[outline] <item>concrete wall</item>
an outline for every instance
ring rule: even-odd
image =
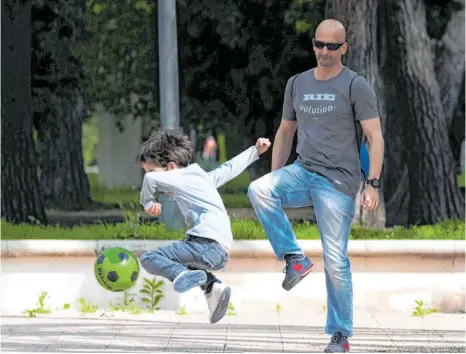
[[[48,291],[48,297],[45,303],[53,309],[62,308],[65,303],[69,303],[74,309],[78,308],[77,298],[83,297],[97,306],[102,310],[109,309],[109,302],[121,303],[123,294],[110,292],[99,286],[93,274],[94,257],[60,257],[56,258],[33,258],[29,260],[22,258],[2,259],[2,270],[0,281],[1,313],[6,314],[19,314],[26,309],[34,309],[41,291]],[[416,305],[415,301],[420,300],[442,312],[456,312],[464,309],[465,293],[465,280],[464,273],[438,273],[354,272],[353,277],[355,311],[388,312],[396,311],[411,313]],[[250,271],[241,271],[229,269],[215,273],[218,277],[233,288],[231,301],[237,311],[274,310],[278,304],[283,308],[294,309],[298,306],[306,313],[321,310],[326,303],[325,277],[321,263],[319,269],[311,274],[289,293],[281,288],[283,277],[282,271],[262,271],[249,266]],[[160,304],[162,310],[176,310],[183,306],[191,313],[207,313],[205,297],[199,288],[180,294],[174,292],[172,284],[166,281],[163,290],[165,296]],[[142,269],[138,283],[130,292],[136,294],[138,299],[143,277],[153,278]],[[242,263],[249,263],[246,258]]]
[[[116,187],[139,188],[142,181],[142,169],[135,164],[135,158],[138,152],[141,140],[142,132],[142,122],[140,119],[134,120],[132,116],[128,116],[123,119],[124,130],[121,133],[115,125],[115,118],[108,114],[102,112],[99,122],[98,162],[99,172],[99,183],[110,188]]]

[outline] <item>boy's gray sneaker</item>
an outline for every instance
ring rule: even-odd
[[[350,348],[348,340],[346,336],[345,336],[340,332],[336,332],[332,337],[329,344],[327,346],[324,350],[325,353],[345,353],[350,351]]]
[[[181,293],[185,292],[193,288],[204,285],[207,280],[207,276],[205,270],[190,270],[181,272],[173,281],[174,288],[176,292]]]
[[[225,315],[228,309],[229,303],[230,302],[231,288],[223,284],[224,283],[215,282],[212,287],[210,293],[206,293],[206,297],[207,303],[209,310],[209,319],[210,323],[215,323],[221,320]]]
[[[293,255],[287,258],[287,264],[284,269],[284,271],[286,274],[282,284],[283,288],[288,291],[292,289],[296,285],[306,276],[312,271],[315,265],[311,261],[309,258],[302,255]]]

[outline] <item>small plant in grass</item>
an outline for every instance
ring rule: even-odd
[[[88,302],[82,297],[77,300],[80,305],[79,307],[79,311],[83,314],[93,313],[97,312],[97,305],[90,303],[92,302]]]
[[[140,314],[142,313],[142,309],[137,305],[134,299],[135,294],[132,294],[127,291],[124,291],[122,303],[120,304],[113,304],[111,300],[109,306],[111,311],[125,311],[134,315]]]
[[[275,308],[275,310],[279,313],[282,309],[281,305],[279,304],[277,304]]]
[[[151,281],[147,278],[143,278],[144,283],[142,290],[140,288],[141,300],[151,313],[160,309],[157,305],[163,297],[162,286],[163,288],[164,281],[160,280],[156,282],[156,278],[154,276]]]
[[[189,313],[187,310],[185,305],[183,305],[177,310],[176,314],[181,316],[186,315],[190,314]]]
[[[236,313],[234,305],[230,302],[228,306],[228,311],[226,315],[229,316],[234,316],[238,313]]]
[[[138,315],[142,313],[143,311],[143,309],[142,309],[138,306],[136,302],[132,301],[126,306],[125,307],[123,310],[133,315]]]
[[[40,220],[36,219],[35,217],[30,215],[29,217],[28,215],[28,220],[29,220],[31,224],[39,225],[40,227],[41,223]]]
[[[48,293],[44,291],[43,290],[39,296],[37,304],[38,304],[38,307],[34,309],[27,309],[23,312],[27,313],[30,318],[38,317],[37,316],[37,314],[50,314],[51,310],[50,309],[45,307],[45,300],[46,298]]]
[[[119,237],[123,236],[122,233],[129,235],[133,238],[140,238],[140,226],[141,228],[140,214],[139,212],[135,213],[132,209],[134,209],[134,206],[131,202],[130,207],[131,209],[127,210],[123,205],[124,204],[119,203],[120,209],[123,215],[124,219],[124,228],[118,234]],[[125,238],[127,237],[122,237]]]
[[[26,313],[27,313],[29,318],[33,318],[37,317],[37,314],[36,309],[27,309],[23,312]]]
[[[37,313],[42,314],[48,314],[52,311],[49,309],[45,308],[45,300],[47,296],[48,293],[44,291],[42,291],[38,299],[38,304],[39,306],[37,310]]]
[[[419,317],[423,317],[430,314],[439,312],[438,311],[438,310],[433,308],[427,307],[425,305],[423,301],[421,300],[415,300],[417,306],[416,306],[412,313],[413,316]]]

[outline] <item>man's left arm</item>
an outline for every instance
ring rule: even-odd
[[[367,140],[370,166],[368,180],[376,179],[380,181],[384,157],[384,141],[382,133],[381,124],[377,107],[377,99],[374,91],[365,79],[355,80],[354,92],[355,96],[354,101],[356,118],[360,123]],[[361,203],[363,204],[365,210],[374,210],[378,207],[379,188],[372,187],[370,184],[366,184]]]
[[[367,140],[369,155],[370,166],[368,180],[375,179],[380,179],[383,164],[384,156],[384,141],[382,133],[380,118],[376,117],[374,118],[361,121],[361,125],[365,136],[366,136]]]

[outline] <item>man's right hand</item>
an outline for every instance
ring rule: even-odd
[[[145,209],[145,211],[148,215],[155,216],[159,216],[161,213],[161,204],[157,203],[153,203],[149,208]]]

